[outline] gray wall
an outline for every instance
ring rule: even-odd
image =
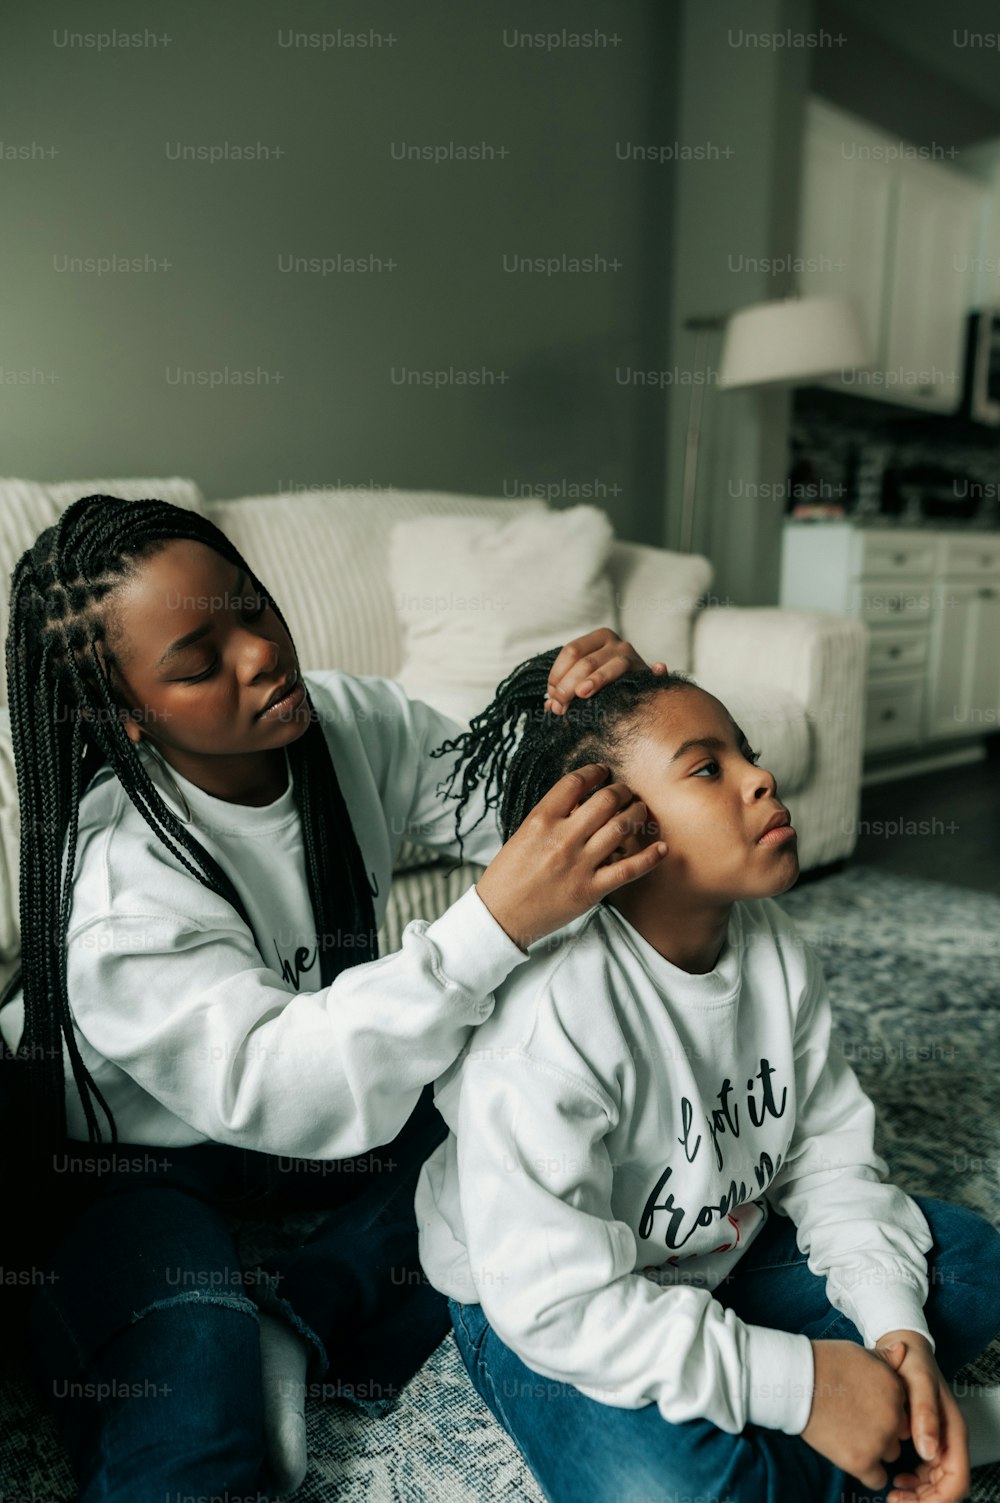
[[[693,548],[713,559],[715,597],[743,606],[777,602],[791,395],[787,388],[723,392],[716,385],[722,339],[710,334],[699,362],[697,336],[684,328],[686,318],[728,314],[744,306],[788,296],[796,283],[789,259],[795,254],[803,113],[809,65],[806,49],[754,46],[745,41],[746,33],[809,33],[812,18],[809,0],[758,0],[750,11],[742,0],[683,0],[680,129],[681,139],[714,147],[719,154],[681,163],[678,175],[675,254],[672,259],[671,348],[681,379],[670,392],[665,533],[672,547],[680,538],[686,439],[693,387],[682,382],[700,378],[704,388]]]
[[[616,144],[674,139],[675,7],[652,0],[548,6],[438,0],[422,7],[376,1],[332,7],[321,0],[175,0],[170,4],[20,4],[0,22],[3,141],[27,158],[4,159],[0,262],[6,295],[0,469],[42,479],[137,473],[191,474],[210,498],[343,482],[502,494],[520,484],[561,487],[555,505],[591,498],[606,507],[621,535],[655,542],[661,538],[665,424],[663,392],[619,383],[618,370],[664,366],[673,166],[617,159]],[[603,257],[618,269],[549,275],[504,270],[503,257]],[[505,148],[503,159],[439,162],[393,160],[393,150],[451,143]],[[391,272],[280,272],[279,256],[392,259]],[[515,32],[568,29],[619,38],[589,49],[505,46]],[[278,45],[292,33],[338,32],[397,38],[363,50]],[[183,147],[228,146],[280,147],[281,157],[216,162],[170,159]],[[496,373],[496,384],[394,385],[402,371]],[[170,44],[98,48],[70,42],[73,35],[149,31]],[[71,258],[140,258],[143,271],[73,271]],[[182,372],[220,382],[224,385],[182,384]],[[593,497],[572,491],[597,481]]]
[[[816,0],[816,24],[844,38],[843,44],[816,50],[813,61],[812,89],[835,105],[866,118],[880,128],[921,146],[960,147],[1000,133],[1000,82],[994,82],[991,104],[907,53],[891,37],[880,34],[873,25],[891,22],[909,35],[910,45],[940,60],[941,65],[955,67],[958,59],[967,66],[971,81],[984,65],[996,69],[996,54],[957,46],[953,37],[986,21],[979,8],[961,0],[953,5],[914,3],[910,0],[879,0],[877,9],[867,0],[846,5],[835,0]],[[997,31],[997,14],[993,6],[988,30]],[[944,157],[943,165],[959,166],[961,160]]]

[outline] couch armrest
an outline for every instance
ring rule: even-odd
[[[805,710],[814,746],[810,778],[788,801],[799,836],[800,865],[804,868],[846,857],[856,844],[863,749],[864,697],[869,637],[868,628],[858,619],[829,612],[766,608],[707,608],[694,623],[692,673],[696,681],[700,670],[738,679],[750,692],[776,685],[797,696]]]

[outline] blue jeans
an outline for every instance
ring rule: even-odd
[[[69,1143],[52,1179],[70,1203],[62,1228],[41,1261],[26,1317],[27,1353],[39,1397],[54,1414],[85,1503],[161,1503],[176,1496],[216,1495],[240,1503],[267,1495],[259,1345],[259,1309],[280,1310],[309,1342],[308,1396],[346,1400],[367,1413],[381,1413],[449,1330],[447,1305],[420,1270],[413,1199],[419,1168],[447,1132],[428,1090],[395,1141],[353,1160],[331,1163],[283,1158],[212,1143],[166,1149]],[[330,1209],[311,1236],[257,1268],[243,1268],[237,1242],[240,1219],[266,1217],[301,1207]]]
[[[591,1399],[570,1385],[534,1374],[495,1334],[478,1304],[449,1303],[456,1340],[475,1387],[496,1418],[512,1437],[551,1503],[677,1503],[687,1498],[703,1503],[845,1503],[884,1500],[896,1473],[913,1468],[919,1458],[910,1440],[903,1441],[900,1458],[888,1466],[888,1486],[873,1493],[814,1450],[799,1436],[748,1424],[740,1434],[731,1434],[705,1419],[670,1424],[654,1403],[639,1409],[616,1408]],[[940,1199],[914,1195],[935,1237],[928,1259],[929,1292],[925,1312],[940,1369],[949,1381],[1000,1332],[1000,1233],[976,1212]],[[770,1212],[766,1225],[714,1297],[745,1321],[817,1339],[847,1339],[862,1345],[861,1333],[825,1297],[825,1280],[813,1274],[798,1249],[793,1221]]]

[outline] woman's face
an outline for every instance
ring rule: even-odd
[[[296,740],[308,727],[311,710],[300,678],[291,700],[265,717],[260,713],[272,695],[299,667],[286,629],[243,571],[204,543],[191,539],[169,540],[114,591],[108,638],[115,656],[113,684],[133,713],[124,726],[135,743],[146,734],[154,743],[183,753],[212,757],[273,751]]]
[[[769,896],[786,891],[799,875],[797,836],[793,833],[760,838],[775,815],[787,815],[772,774],[754,764],[746,738],[721,702],[705,691],[693,686],[653,695],[633,722],[634,735],[618,760],[622,777],[647,806],[669,848],[665,860],[644,880],[697,899],[714,902]]]

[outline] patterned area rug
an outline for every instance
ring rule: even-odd
[[[996,1085],[1000,1040],[1000,898],[938,884],[897,877],[859,866],[802,885],[779,900],[824,961],[841,1046],[878,1111],[877,1147],[889,1166],[891,1178],[909,1193],[925,1193],[966,1204],[1000,1225],[1000,1124]],[[451,1337],[442,1344],[383,1419],[363,1418],[343,1402],[309,1403],[310,1470],[295,1503],[470,1503],[507,1496],[542,1503],[542,1497],[514,1447],[473,1390]],[[56,1436],[23,1383],[11,1376],[0,1388],[0,1497],[70,1503],[77,1496]],[[965,1383],[1000,1383],[1000,1340],[958,1376]],[[1000,1464],[974,1471],[971,1503],[1000,1503]],[[245,1257],[256,1256],[255,1229],[247,1224],[241,1237]],[[302,1234],[302,1219],[283,1230],[289,1240]]]

